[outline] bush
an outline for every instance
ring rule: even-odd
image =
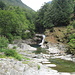
[[[75,54],[75,39],[71,39],[69,43],[68,42],[69,48],[69,52],[72,52],[70,53]]]
[[[75,37],[75,33],[73,33],[69,35],[68,40],[74,39]]]
[[[12,34],[11,33],[7,33],[6,36],[8,39],[11,44],[13,40],[14,39]]]
[[[75,20],[71,22],[70,25],[71,27],[72,25],[74,29],[75,27]]]
[[[7,38],[3,36],[1,37],[0,38],[0,48],[6,48],[7,47],[9,42]]]
[[[3,47],[0,51],[0,52],[4,52],[4,53],[7,57],[11,57],[9,56],[16,58],[14,59],[22,60],[23,56],[22,58],[22,55],[18,54],[16,50],[14,49],[3,49]]]
[[[22,39],[28,39],[32,37],[31,33],[29,32],[22,34]]]

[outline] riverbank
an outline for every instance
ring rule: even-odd
[[[20,49],[22,46],[22,50],[19,50],[19,48],[17,49],[18,53],[23,55],[25,57],[29,59],[27,60],[23,59],[22,61],[19,61],[15,59],[11,58],[0,58],[0,75],[75,75],[75,73],[74,72],[70,73],[66,72],[68,73],[64,72],[59,72],[56,70],[54,70],[50,67],[54,67],[58,66],[55,64],[51,64],[51,62],[49,62],[49,59],[52,58],[59,58],[63,59],[61,58],[69,60],[70,58],[71,60],[74,59],[75,62],[75,58],[72,58],[71,59],[71,55],[60,55],[56,53],[51,54],[53,53],[48,54],[50,53],[46,54],[42,54],[44,53],[37,54],[33,53],[33,51],[37,51],[32,47],[30,46],[22,43],[22,44],[19,45],[21,46]],[[57,49],[56,46],[54,47],[50,47],[56,50]],[[33,48],[34,50],[31,49]],[[27,50],[28,49],[30,50]]]

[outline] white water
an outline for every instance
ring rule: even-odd
[[[40,44],[43,49],[44,45],[43,46],[45,39],[45,35],[42,35],[43,38],[41,44],[40,42],[39,46]]]

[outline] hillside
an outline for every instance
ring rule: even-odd
[[[68,36],[74,32],[75,34],[75,30],[73,28],[68,34],[67,30],[68,30],[66,26],[62,27],[54,27],[54,28],[50,30],[46,30],[45,33],[46,37],[46,41],[54,43],[60,43],[58,42],[63,43],[67,43],[68,39]]]
[[[27,9],[32,10],[32,9],[23,3],[22,2],[21,0],[0,0],[1,1],[2,1],[7,5],[14,6],[18,6],[22,8],[26,8]]]

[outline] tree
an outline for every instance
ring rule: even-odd
[[[73,12],[74,8],[73,10],[73,0],[53,0],[51,6],[50,11],[49,9],[49,14],[48,14],[51,18],[53,22],[54,25],[68,25],[70,21],[70,17]]]
[[[48,17],[47,15],[48,13],[49,7],[50,9],[50,4],[46,3],[45,3],[43,7],[42,5],[42,8],[37,12],[36,25],[36,30],[41,31],[43,31],[47,28],[53,27],[51,26],[53,25],[51,21]]]
[[[39,28],[41,32],[41,29],[44,30],[42,29],[46,30],[44,29],[49,28],[55,26],[64,26],[69,24],[71,19],[71,16],[74,10],[74,3],[73,2],[75,1],[71,0],[54,0],[49,4],[50,3],[45,3],[45,4],[38,12],[38,16],[36,20],[36,27],[37,31]],[[37,30],[37,28],[38,28],[38,29]]]
[[[1,0],[0,3],[0,7],[2,10],[6,7],[5,2],[4,4]]]

